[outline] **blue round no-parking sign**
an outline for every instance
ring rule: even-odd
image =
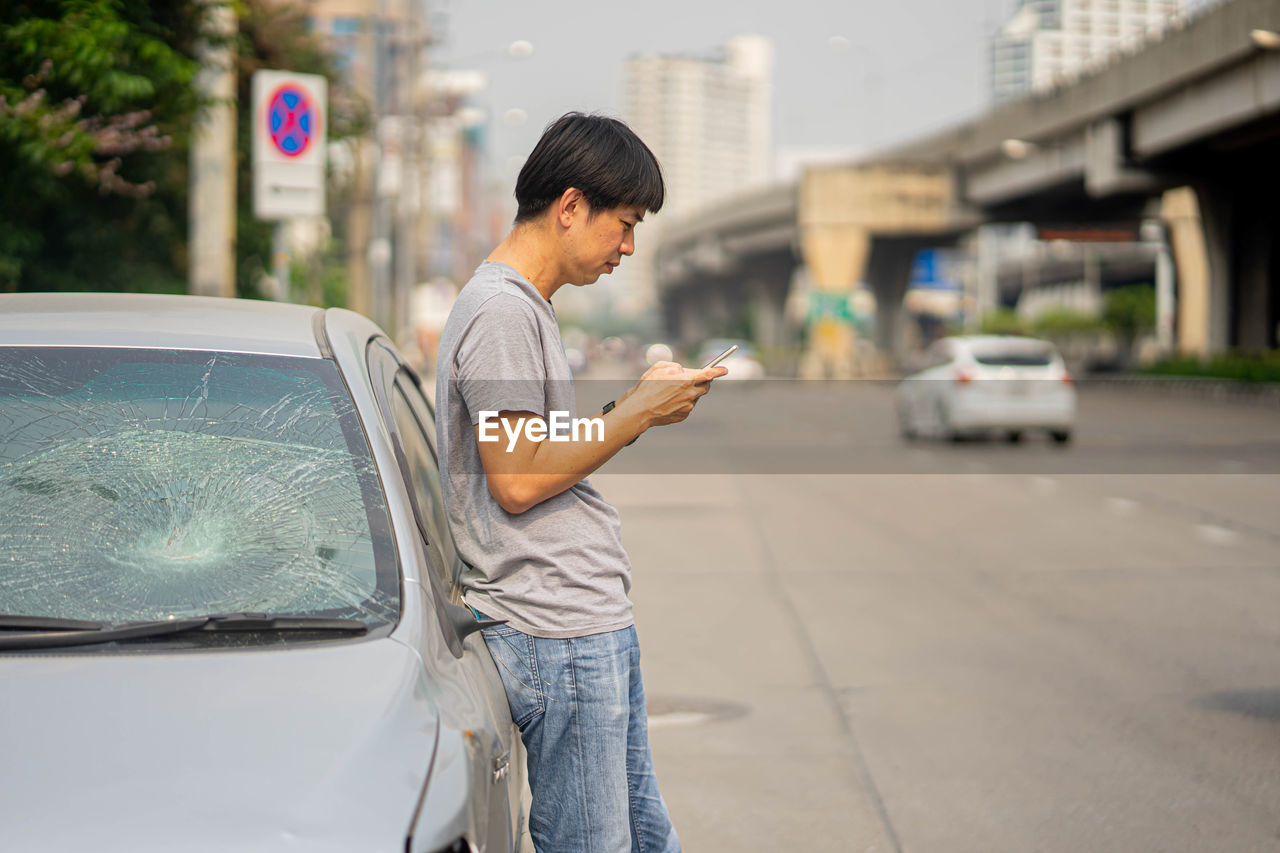
[[[319,112],[313,99],[308,91],[297,84],[287,83],[278,87],[269,100],[266,116],[269,135],[276,149],[286,156],[295,157],[305,152],[319,131]]]

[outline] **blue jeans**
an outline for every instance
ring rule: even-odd
[[[640,652],[634,628],[567,639],[535,638],[504,625],[483,629],[483,635],[503,681],[512,714],[527,751],[531,804],[528,825],[537,853],[616,853],[628,850],[644,853],[679,853],[680,843],[657,787],[648,741],[646,708],[639,664]]]

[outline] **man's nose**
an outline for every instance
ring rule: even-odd
[[[633,254],[634,250],[634,237],[629,235],[624,237],[620,246],[620,250],[621,254],[629,256]]]

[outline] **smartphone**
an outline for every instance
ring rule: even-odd
[[[717,365],[726,358],[738,349],[740,345],[734,344],[717,356],[712,360],[702,367],[703,370],[708,369]]]

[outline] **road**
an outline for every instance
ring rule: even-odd
[[[717,387],[685,424],[650,432],[591,479],[622,512],[649,698],[654,755],[664,793],[688,851],[805,850],[858,851],[1243,851],[1280,849],[1280,468],[1280,411],[1083,388],[1077,442],[1065,450],[1042,441],[907,445],[895,436],[890,384],[793,382],[766,389]]]

